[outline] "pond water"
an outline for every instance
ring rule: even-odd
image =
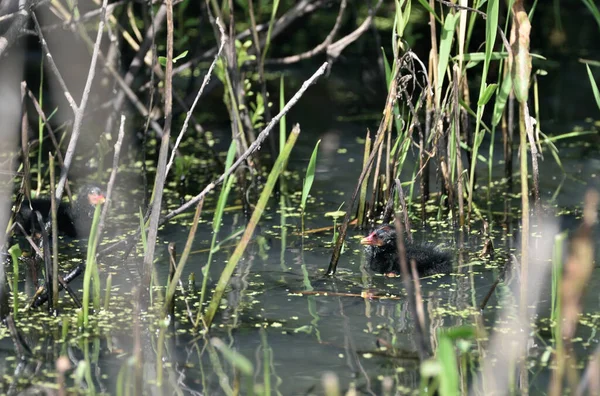
[[[239,387],[247,395],[249,382],[269,387],[274,395],[323,394],[322,375],[335,372],[343,391],[353,388],[360,394],[406,393],[420,386],[418,353],[415,344],[415,324],[401,279],[370,274],[363,269],[364,253],[358,239],[369,231],[351,229],[335,278],[323,277],[332,254],[333,220],[326,215],[349,201],[360,171],[365,126],[336,119],[344,114],[343,108],[324,115],[316,98],[292,112],[288,125],[308,113],[330,118],[324,124],[314,117],[304,126],[288,167],[288,194],[284,207],[273,198],[248,249],[237,268],[208,338],[191,331],[182,297],[178,299],[174,327],[168,333],[162,360],[157,362],[159,325],[152,314],[142,315],[139,323],[133,319],[132,289],[140,282],[137,270],[139,255],[124,261],[118,255],[101,260],[102,283],[110,272],[113,286],[109,308],[97,316],[100,334],[80,334],[76,329],[76,314],[68,310],[56,318],[22,312],[19,319],[26,344],[33,350],[33,357],[18,361],[8,332],[0,333],[1,391],[14,394],[23,388],[35,394],[56,385],[55,358],[65,353],[73,366],[84,367],[67,381],[70,386],[93,388],[97,392],[116,393],[123,381],[132,383],[136,378],[131,356],[136,353],[143,361],[141,369],[149,393],[229,394]],[[519,197],[502,195],[504,186],[495,186],[492,195],[493,217],[482,208],[491,226],[491,237],[496,249],[494,260],[478,256],[485,242],[481,222],[475,222],[470,233],[460,234],[431,202],[425,226],[413,215],[414,240],[442,244],[453,252],[454,269],[450,275],[429,277],[420,281],[425,313],[426,342],[434,351],[438,343],[437,330],[475,323],[479,317],[488,333],[511,331],[510,324],[497,320],[501,311],[514,305],[513,281],[501,281],[481,313],[479,307],[518,245]],[[543,202],[569,213],[563,219],[553,218],[557,227],[576,229],[584,194],[589,185],[596,186],[600,167],[597,145],[579,141],[557,141],[564,173],[547,153],[540,172]],[[540,314],[535,319],[537,335],[529,345],[532,391],[546,391],[549,376],[543,356],[551,339],[547,323],[549,300],[548,276],[542,276]],[[196,303],[210,246],[213,200],[206,203],[191,255],[182,278],[192,303]],[[600,272],[596,266],[589,284],[575,348],[582,362],[598,345],[598,294],[592,291],[600,284]],[[136,215],[141,193],[130,186],[139,184],[134,171],[121,175],[117,185],[117,204],[112,215],[118,227],[109,232],[116,235],[139,224]],[[185,214],[161,229],[156,267],[159,284],[164,284],[168,268],[167,243],[173,242],[183,251],[192,214]],[[300,237],[299,195],[302,176],[317,138],[321,139],[316,176],[307,210],[305,240]],[[231,349],[244,356],[252,365],[250,378],[241,374],[208,340],[218,338]],[[245,225],[235,192],[219,235],[219,242]],[[226,242],[213,256],[209,279],[211,289],[237,243],[235,239]],[[193,175],[191,193],[199,191],[209,178],[198,164],[197,175]],[[475,366],[479,367],[481,340],[464,346]],[[514,211],[506,222],[500,210],[509,199]],[[164,369],[162,389],[152,385],[160,365]],[[500,152],[495,155],[494,176],[503,174]],[[168,207],[177,207],[179,199],[168,195]],[[581,128],[597,131],[593,123],[581,123]],[[195,274],[195,286],[188,285],[189,274]],[[557,135],[568,131],[555,125]],[[483,181],[486,168],[482,166],[479,175]],[[413,173],[410,160],[406,175]],[[228,142],[223,134],[221,148]],[[536,253],[550,257],[548,251]],[[377,121],[369,126],[375,131]],[[191,305],[195,316],[198,307]]]

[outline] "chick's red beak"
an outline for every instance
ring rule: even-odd
[[[365,237],[360,241],[361,245],[376,246],[382,246],[383,244],[383,240],[379,238],[375,232],[372,233],[366,237]]]
[[[88,199],[90,204],[95,206],[101,204],[103,204],[105,201],[105,196],[101,193],[90,193],[92,194],[88,194]]]

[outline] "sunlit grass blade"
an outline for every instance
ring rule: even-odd
[[[284,115],[281,119],[279,125],[279,152],[282,151],[285,144],[287,131],[286,124],[286,116]],[[285,76],[281,75],[280,80],[280,96],[279,100],[280,112],[285,106],[285,96],[284,77]]]
[[[507,75],[503,80],[499,90],[497,91],[493,114],[492,117],[491,125],[494,126],[498,125],[502,118],[510,92],[512,88],[512,78]]]
[[[486,86],[482,95],[479,99],[478,102],[478,106],[485,106],[491,98],[494,93],[495,92],[498,85],[498,84],[493,83],[495,84],[490,84]]]
[[[597,23],[599,28],[600,28],[600,11],[597,6],[596,4],[598,4],[593,0],[582,0],[582,1],[590,11],[595,19],[596,23]]]
[[[599,109],[600,109],[600,92],[590,68],[586,63],[586,67],[588,75],[596,103]]]
[[[301,201],[301,208],[304,213],[306,206],[307,199],[314,181],[315,172],[316,168],[316,161],[318,152],[318,148],[321,140],[319,140],[316,144],[314,148],[307,168],[303,186]]]
[[[202,269],[202,273],[203,277],[198,311],[195,323],[195,326],[197,326],[201,318],[207,285],[208,281],[208,277],[212,261],[213,254],[216,250],[215,249],[221,225],[222,217],[230,191],[235,180],[235,176],[231,173],[227,178],[219,195],[216,208],[213,217],[212,229],[213,229],[211,245],[206,265]],[[229,169],[232,165],[235,158],[236,150],[236,141],[232,139],[228,152],[225,165],[225,169]]]
[[[455,14],[451,14],[447,15],[442,30],[440,44],[438,65],[437,68],[438,72],[437,79],[437,83],[435,88],[436,96],[436,102],[438,106],[441,100],[441,92],[450,57],[450,51],[452,47],[454,34],[459,17],[459,13]]]
[[[436,13],[435,11],[429,4],[426,0],[418,0],[421,5],[430,13],[431,13],[440,24],[442,24],[442,21]]]
[[[278,157],[268,177],[263,191],[260,196],[244,233],[239,243],[231,256],[218,281],[207,311],[204,317],[205,324],[209,329],[219,306],[223,295],[237,264],[241,259],[259,221],[265,209],[274,187],[279,176],[283,171],[288,158],[300,132],[300,128],[296,124],[290,135],[282,153]]]
[[[83,296],[82,300],[83,316],[83,324],[84,328],[87,328],[89,324],[89,307],[91,280],[94,279],[94,285],[93,304],[95,309],[100,308],[100,290],[98,270],[96,264],[96,236],[102,208],[102,205],[97,205],[95,209],[88,242],[88,247],[83,284]]]

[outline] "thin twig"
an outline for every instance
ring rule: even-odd
[[[402,223],[398,214],[395,218],[395,226],[397,230],[397,242],[399,262],[402,276],[402,280],[408,296],[408,304],[411,312],[415,319],[415,340],[420,360],[422,363],[428,356],[428,350],[425,335],[424,321],[422,318],[422,306],[419,310],[417,306],[417,299],[414,286],[411,281],[411,277],[406,255],[404,240]],[[415,266],[415,270],[412,276],[417,276]]]
[[[379,0],[373,9],[370,10],[369,15],[363,22],[359,27],[349,34],[332,44],[327,46],[327,55],[334,59],[338,58],[343,50],[349,45],[359,38],[370,26],[378,10],[382,3],[382,0]]]
[[[101,236],[105,221],[108,211],[111,202],[112,192],[116,178],[118,167],[121,147],[124,136],[124,129],[126,118],[122,113],[119,131],[117,140],[114,146],[114,150],[113,163],[112,168],[107,187],[106,195],[106,199],[104,205],[98,225],[96,236],[97,239],[95,243],[97,245]]]
[[[225,44],[227,41],[227,36],[224,30],[224,27],[219,19],[217,19],[216,23],[219,28],[221,35],[221,43],[218,51],[204,78],[201,86],[187,114],[180,132],[173,147],[170,159],[166,169],[166,176],[167,176],[173,163],[177,149],[188,127],[189,121],[196,106],[205,88],[208,84],[214,68],[221,54]]]
[[[77,104],[74,99],[69,90],[52,56],[47,43],[43,34],[35,12],[31,12],[31,17],[34,23],[34,26],[39,38],[46,56],[49,66],[62,89],[66,99],[70,106],[73,112],[76,113],[78,108]]]
[[[166,177],[166,169],[172,119],[172,101],[173,97],[172,93],[173,61],[173,0],[166,0],[167,16],[167,46],[165,74],[165,105],[164,109],[165,119],[158,160],[153,192],[153,200],[151,204],[151,208],[150,223],[148,228],[147,247],[144,257],[143,266],[143,287],[145,292],[150,293],[152,266],[156,244],[160,217],[160,213]]]
[[[332,29],[328,35],[323,42],[312,49],[304,52],[303,53],[285,57],[267,60],[266,64],[290,64],[298,62],[303,60],[308,59],[328,49],[337,33],[341,25],[342,18],[347,4],[347,0],[341,0],[340,6],[336,20],[334,25]]]

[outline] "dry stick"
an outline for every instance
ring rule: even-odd
[[[373,218],[375,213],[378,198],[376,197],[377,193],[377,187],[380,181],[380,176],[379,178],[380,172],[381,160],[383,153],[383,142],[379,147],[377,157],[375,164],[375,168],[373,176],[372,192],[371,199],[371,218]],[[390,136],[392,127],[386,130],[386,136]],[[363,224],[359,224],[359,228],[363,226]]]
[[[413,236],[412,236],[410,220],[408,214],[408,210],[406,204],[404,193],[401,184],[400,179],[395,179],[396,188],[400,205],[403,209],[402,211],[404,223],[404,226],[406,230],[407,238],[412,244],[413,241]]]
[[[55,191],[55,164],[54,157],[50,152],[49,156],[50,178],[50,190],[51,212],[52,243],[52,262],[53,266],[52,277],[53,309],[56,311],[58,307],[58,298],[59,294],[58,283],[58,240],[57,207],[57,202],[54,197]]]
[[[538,152],[538,148],[535,141],[534,134],[534,128],[532,123],[532,119],[529,113],[528,107],[525,107],[526,112],[527,111],[525,120],[527,127],[527,135],[530,147],[532,167],[533,188],[534,200],[534,206],[536,217],[540,214],[540,207],[539,178]]]
[[[34,23],[34,26],[39,38],[48,61],[48,65],[50,68],[62,89],[66,99],[73,112],[76,113],[78,108],[76,103],[69,90],[60,72],[57,67],[51,54],[47,43],[44,37],[40,26],[36,16],[35,12],[31,12],[31,16]]]
[[[144,256],[143,267],[143,286],[145,293],[150,293],[152,268],[153,259],[156,245],[162,199],[166,177],[166,169],[172,118],[172,94],[173,42],[173,0],[166,0],[167,14],[167,44],[165,82],[165,119],[154,186],[153,191],[153,200],[151,206],[151,212],[147,240],[147,249]]]
[[[20,95],[22,109],[21,112],[21,146],[23,170],[23,184],[25,196],[29,201],[31,199],[30,172],[29,147],[28,138],[29,127],[27,109],[25,99],[27,89],[25,80],[20,83]]]
[[[218,51],[204,78],[201,86],[196,96],[192,105],[186,115],[183,125],[174,145],[169,162],[166,169],[166,174],[167,176],[173,163],[177,149],[184,135],[187,130],[189,121],[196,106],[205,88],[210,80],[212,73],[221,54],[225,44],[227,41],[227,37],[224,30],[224,27],[219,19],[217,19],[216,23],[221,34],[221,43]]]
[[[170,304],[174,308],[174,298],[176,285],[179,284],[183,294],[190,324],[194,325],[194,318],[186,296],[184,286],[181,280],[181,276],[185,267],[185,265],[189,257],[199,222],[204,200],[201,200],[197,205],[196,210],[183,253],[178,264],[175,266],[175,257],[172,256],[173,261],[171,265],[173,272],[172,276],[170,278],[169,286],[165,294],[165,307],[169,307]],[[172,321],[175,319],[172,312]],[[173,256],[175,255],[173,248]],[[166,317],[166,312],[164,314]]]
[[[345,239],[352,209],[361,186],[367,174],[370,172],[372,164],[385,135],[385,130],[391,126],[393,107],[396,100],[397,82],[397,77],[393,75],[392,84],[389,90],[384,111],[384,115],[379,126],[368,162],[368,166],[363,169],[359,177],[358,182],[351,199],[347,206],[343,223],[342,223],[330,262],[328,269],[326,273],[329,277],[335,274],[342,246]]]
[[[168,245],[169,261],[169,267],[168,282],[169,286],[172,283],[176,268],[176,243],[171,241]],[[169,299],[171,300],[165,303],[166,312],[172,317],[170,318],[175,318],[175,313],[174,309],[175,305],[174,303],[174,299]],[[174,320],[170,322],[174,325]],[[167,296],[168,299],[168,293]]]
[[[11,231],[15,228],[19,228],[19,229],[35,252],[36,252],[37,256],[41,258],[43,255],[41,251],[31,237],[24,228],[22,224],[16,222],[12,225],[10,230],[7,234],[10,234],[10,231]]]
[[[528,308],[526,305],[527,299],[527,287],[529,283],[528,279],[529,257],[530,220],[529,199],[528,176],[527,145],[527,132],[526,128],[527,123],[525,119],[527,112],[527,103],[520,103],[519,121],[520,131],[520,170],[522,217],[521,244],[521,257],[520,266],[521,264],[520,279],[521,284],[520,293],[520,310],[521,320],[526,323]]]
[[[334,59],[338,58],[343,50],[349,45],[359,38],[364,32],[368,30],[374,17],[382,3],[382,0],[379,0],[373,9],[369,9],[369,15],[358,28],[351,33],[332,44],[328,46],[326,52],[328,56]]]
[[[103,0],[102,5],[102,11],[95,43],[94,46],[88,74],[80,103],[81,104],[77,105],[66,86],[52,57],[47,44],[43,36],[40,25],[34,12],[31,13],[35,25],[35,29],[41,41],[49,64],[63,89],[63,93],[67,99],[74,113],[74,119],[72,133],[67,150],[64,163],[56,190],[55,198],[58,202],[62,197],[69,169],[75,153],[75,149],[80,135],[83,118],[89,97],[93,80],[95,75],[98,56],[103,33],[106,15],[106,9],[108,0]]]
[[[414,286],[414,295],[415,307],[418,321],[421,329],[425,329],[425,318],[421,288],[419,277],[416,266],[416,262],[413,258],[410,261],[410,268],[411,272],[412,282]]]
[[[423,308],[417,309],[417,300],[413,283],[411,281],[411,276],[409,270],[409,265],[407,261],[403,232],[402,222],[400,220],[399,216],[395,216],[395,225],[397,232],[396,236],[402,279],[407,295],[408,302],[411,313],[415,319],[415,340],[419,357],[421,362],[425,360],[428,356],[428,348],[425,339],[424,328],[422,316]]]
[[[308,59],[328,49],[337,33],[341,25],[341,23],[347,4],[347,0],[341,0],[337,17],[333,28],[323,42],[312,49],[302,53],[286,57],[267,60],[266,64],[289,64],[296,63],[303,60]]]
[[[39,211],[34,211],[34,215],[41,230],[42,237],[43,257],[45,269],[45,277],[46,289],[52,288],[52,267],[50,254],[49,237],[42,216]],[[48,312],[52,313],[53,307],[53,301],[52,299],[53,293],[52,289],[48,294]]]
[[[114,152],[112,168],[107,187],[106,197],[97,228],[95,243],[97,247],[103,230],[106,217],[110,206],[111,200],[112,192],[116,178],[120,156],[120,152],[124,136],[124,129],[126,118],[124,114],[121,114],[120,126],[117,140],[114,146]]]
[[[67,292],[72,299],[77,308],[82,308],[82,304],[77,295],[69,286],[65,279],[63,277],[59,276],[58,277],[58,281],[60,286],[58,290],[60,291],[60,287],[67,291]]]
[[[69,285],[68,284],[76,278],[83,272],[85,268],[85,264],[81,264],[69,273],[63,277],[59,277],[59,291],[63,289],[65,284]],[[33,297],[29,308],[35,308],[40,306],[47,301],[49,297],[48,293],[41,294],[42,290]],[[67,292],[72,296],[75,294],[70,291],[67,287]],[[75,303],[81,306],[81,303],[74,299]]]
[[[458,86],[459,79],[458,68],[456,65],[454,68],[454,74],[455,88],[453,104],[454,108],[455,140],[456,160],[457,190],[457,196],[459,216],[459,223],[462,228],[465,224],[463,188],[463,168],[460,147],[460,108]],[[450,142],[451,145],[454,142]]]

